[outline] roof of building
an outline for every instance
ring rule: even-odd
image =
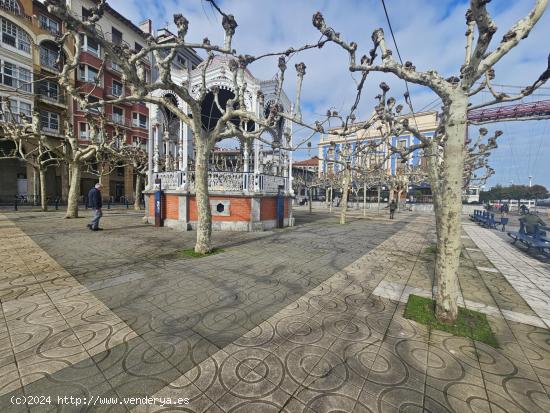
[[[310,159],[299,161],[297,161],[293,162],[293,166],[318,166],[319,160],[320,159],[316,156],[315,156]]]

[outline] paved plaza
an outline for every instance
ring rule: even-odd
[[[225,251],[199,260],[182,256],[181,250],[193,247],[194,234],[143,225],[140,214],[121,210],[106,211],[102,233],[85,230],[86,219],[64,220],[61,212],[6,212],[0,215],[0,412],[78,412],[83,411],[136,412],[171,411],[204,412],[550,412],[550,264],[539,260],[510,245],[505,236],[464,221],[460,275],[461,305],[486,313],[501,348],[432,330],[402,317],[408,294],[431,296],[433,289],[433,254],[426,250],[436,237],[432,215],[402,211],[394,222],[369,210],[366,217],[352,209],[349,224],[338,225],[338,217],[321,208],[310,215],[303,209],[296,211],[296,227],[256,233],[214,233],[214,243]],[[51,396],[50,404],[38,404],[31,396]],[[126,398],[155,397],[156,405]],[[80,407],[62,397],[79,397]],[[159,405],[183,397],[186,403]],[[13,404],[26,395],[28,404]]]

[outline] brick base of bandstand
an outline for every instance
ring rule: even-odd
[[[212,230],[233,231],[262,231],[279,227],[277,217],[277,196],[258,193],[252,194],[240,194],[220,192],[211,192],[209,196],[212,215]],[[198,217],[195,194],[187,191],[168,190],[163,193],[161,210],[165,226],[184,231],[196,229]],[[144,219],[147,223],[154,224],[155,220],[154,211],[155,196],[153,191],[145,191],[145,215]],[[291,197],[284,195],[284,218],[281,226],[285,227],[292,225],[291,210]]]

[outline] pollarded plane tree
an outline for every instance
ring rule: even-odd
[[[417,175],[421,181],[427,176],[431,188],[435,213],[438,251],[436,258],[436,282],[438,286],[436,306],[450,304],[440,294],[440,289],[452,288],[445,294],[454,294],[454,286],[449,283],[459,283],[456,274],[459,265],[454,270],[455,279],[449,274],[444,271],[449,271],[448,257],[442,257],[442,252],[438,248],[448,248],[449,238],[454,235],[451,231],[455,229],[445,221],[453,217],[440,213],[448,201],[448,181],[443,177],[447,176],[448,161],[446,153],[446,145],[450,137],[444,133],[445,129],[440,124],[433,137],[425,135],[407,118],[400,116],[404,105],[395,105],[394,97],[386,98],[386,94],[389,90],[386,84],[381,84],[382,92],[376,110],[382,121],[382,128],[387,131],[387,136],[398,136],[407,132],[417,138],[418,143],[405,148],[393,146],[390,140],[386,141],[389,151],[404,160],[408,159],[413,152],[420,150],[426,162],[425,169],[421,168]],[[497,149],[497,138],[502,135],[502,131],[495,131],[494,135],[489,136],[486,128],[480,128],[477,138],[473,140],[466,136],[463,137],[462,152],[462,169],[458,178],[460,185],[460,196],[465,188],[473,182],[482,183],[495,172],[487,162],[492,150]],[[412,105],[407,92],[404,100],[412,111]],[[457,213],[460,219],[461,197],[457,201],[458,209]],[[457,247],[460,254],[460,242]]]
[[[280,83],[278,97],[279,101],[288,58],[298,52],[308,49],[322,47],[329,39],[322,39],[312,44],[257,56],[239,54],[231,47],[237,24],[233,16],[222,12],[213,0],[209,0],[222,16],[222,24],[225,36],[223,45],[213,45],[207,37],[200,43],[189,42],[186,38],[189,25],[188,20],[180,14],[174,15],[174,23],[177,28],[177,35],[170,42],[159,42],[152,36],[147,37],[145,46],[140,51],[133,51],[126,44],[116,45],[107,40],[98,24],[106,8],[106,0],[101,0],[91,9],[88,18],[83,21],[71,13],[63,0],[48,0],[48,11],[63,20],[68,31],[58,42],[73,42],[75,46],[74,56],[66,61],[60,73],[60,83],[79,103],[83,108],[98,108],[108,104],[139,102],[151,103],[167,110],[189,127],[194,140],[195,156],[195,192],[198,214],[197,234],[195,248],[196,253],[206,254],[212,250],[211,232],[212,222],[208,194],[208,163],[210,154],[216,143],[222,140],[235,137],[248,141],[259,139],[264,132],[273,130],[281,118],[300,124],[305,124],[302,120],[300,105],[301,86],[305,72],[305,64],[296,64],[297,78],[296,98],[291,113],[280,112],[278,101],[272,104],[267,117],[257,116],[253,106],[247,105],[245,71],[250,64],[262,58],[279,56]],[[81,33],[98,42],[106,58],[119,65],[123,85],[129,92],[120,97],[107,100],[89,101],[90,93],[82,93],[69,83],[70,72],[76,70],[80,57]],[[206,55],[202,73],[202,83],[196,92],[192,93],[189,81],[177,84],[172,77],[172,63],[178,51],[185,48],[201,51]],[[206,88],[206,71],[216,55],[224,55],[231,58],[229,69],[232,73],[234,92],[232,97],[223,96],[218,88]],[[205,99],[211,99],[221,115],[206,129],[201,121],[201,108]],[[144,60],[151,53],[154,57],[154,70],[158,71],[157,80],[147,82]],[[152,91],[168,91],[185,104],[181,106],[162,96],[154,96]],[[261,106],[261,96],[256,99]],[[264,108],[260,108],[259,113],[264,113]]]
[[[336,171],[326,171],[323,178],[330,183],[331,193],[333,187],[337,187],[341,189],[340,212],[340,224],[345,224],[347,215],[349,192],[355,179],[366,185],[377,178],[383,170],[387,160],[387,156],[373,158],[368,155],[383,153],[384,139],[371,139],[363,142],[354,140],[354,145],[349,141],[348,136],[356,133],[358,129],[352,127],[348,130],[344,123],[344,128],[340,131],[335,132],[345,139],[338,145],[333,140],[331,144],[333,156],[321,159],[321,161],[337,166]],[[364,124],[359,127],[362,129],[366,129],[373,124],[375,118],[372,118],[367,125]]]
[[[488,49],[498,28],[486,7],[490,0],[471,0],[466,15],[465,59],[456,75],[445,79],[437,70],[418,71],[411,62],[399,63],[393,56],[386,43],[383,30],[378,28],[371,35],[373,46],[369,53],[357,58],[358,43],[345,41],[340,34],[327,25],[321,13],[316,13],[312,18],[313,25],[324,35],[349,53],[349,71],[366,74],[373,72],[391,73],[409,82],[427,87],[437,94],[443,103],[438,132],[439,139],[434,139],[434,144],[440,152],[440,165],[432,171],[437,174],[437,179],[430,180],[437,185],[433,186],[437,231],[436,277],[438,286],[436,301],[436,316],[441,321],[450,323],[457,319],[457,302],[459,293],[457,273],[459,264],[461,199],[466,152],[467,118],[468,110],[519,99],[528,95],[546,82],[550,74],[548,69],[530,86],[524,89],[516,96],[497,94],[493,100],[474,105],[469,104],[471,97],[489,87],[495,65],[527,36],[546,10],[549,0],[535,0],[534,5],[528,14],[516,22],[504,35],[493,50]]]
[[[35,123],[23,113],[15,114],[11,109],[10,100],[7,98],[0,98],[0,117],[4,121],[0,123],[0,142],[4,142],[0,151],[0,159],[22,159],[36,171],[39,178],[38,183],[39,187],[41,211],[47,211],[47,201],[46,172],[51,167],[59,166],[61,159],[56,156],[56,151],[59,147],[52,150],[45,145],[39,129],[39,114],[34,112],[32,116],[35,117]]]
[[[148,156],[146,151],[138,145],[123,145],[117,152],[117,159],[120,164],[130,165],[136,175],[136,179],[134,189],[134,203],[133,208],[137,211],[141,210],[142,188],[147,176],[148,168]]]

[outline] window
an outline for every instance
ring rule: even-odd
[[[125,168],[123,167],[118,167],[116,168],[117,170],[117,176],[122,177],[124,176]]]
[[[83,140],[87,140],[89,139],[89,135],[88,124],[86,123],[79,123],[79,139]]]
[[[143,46],[140,44],[136,42],[135,41],[135,45],[134,49],[137,53],[138,52],[143,49]]]
[[[40,124],[41,128],[47,131],[53,131],[58,132],[59,130],[59,115],[56,113],[45,111],[41,111],[40,114]]]
[[[95,40],[86,36],[85,35],[81,33],[80,35],[81,41],[81,46],[83,51],[86,51],[98,57],[100,57],[100,48],[99,43]]]
[[[3,84],[8,86],[15,87],[16,85],[15,77],[16,67],[14,64],[7,62],[4,61],[3,66],[3,78],[2,82]]]
[[[59,50],[57,46],[49,43],[40,45],[40,64],[49,68],[58,69],[57,61],[59,56]]]
[[[95,113],[99,113],[100,111],[101,110],[97,107],[90,108],[86,109],[81,106],[79,102],[78,109],[80,111],[85,111]],[[99,98],[94,96],[88,96],[87,98],[87,102],[91,104],[99,101]]]
[[[110,66],[112,70],[119,72],[121,72],[121,69],[119,65],[115,62],[111,60],[110,62]]]
[[[133,126],[142,128],[147,129],[147,116],[139,113],[134,112],[133,115]]]
[[[20,9],[19,5],[16,0],[0,0],[0,8],[2,8],[11,12],[17,15],[21,14],[20,13]]]
[[[118,107],[113,107],[112,114],[112,121],[118,124],[123,124],[124,122],[124,110]]]
[[[20,102],[19,105],[19,114],[21,114],[25,116],[26,118],[30,120],[31,118],[31,104],[26,102]]]
[[[44,15],[39,15],[38,17],[40,28],[50,32],[55,35],[59,34],[60,30],[59,31],[59,26],[60,26],[58,22]]]
[[[86,82],[89,82],[94,83],[98,80],[99,72],[98,70],[90,66],[82,64],[80,64],[79,67],[79,80]]]
[[[59,85],[55,82],[50,80],[46,80],[41,82],[40,87],[40,95],[55,101],[58,101],[59,95]]]
[[[27,92],[32,93],[32,78],[31,71],[25,68],[20,67],[19,69],[18,67],[18,88],[23,91]]]
[[[122,83],[114,80],[112,82],[112,95],[115,96],[122,96],[123,92],[123,87]]]
[[[10,21],[2,18],[1,20],[2,38],[1,38],[3,43],[18,49],[27,53],[30,53],[30,38],[28,34],[22,29],[18,26]]]
[[[82,21],[84,21],[88,20],[91,16],[91,11],[87,9],[84,7],[82,7]]]
[[[114,27],[112,27],[112,43],[119,45],[122,44],[123,38],[123,36],[121,32]]]

